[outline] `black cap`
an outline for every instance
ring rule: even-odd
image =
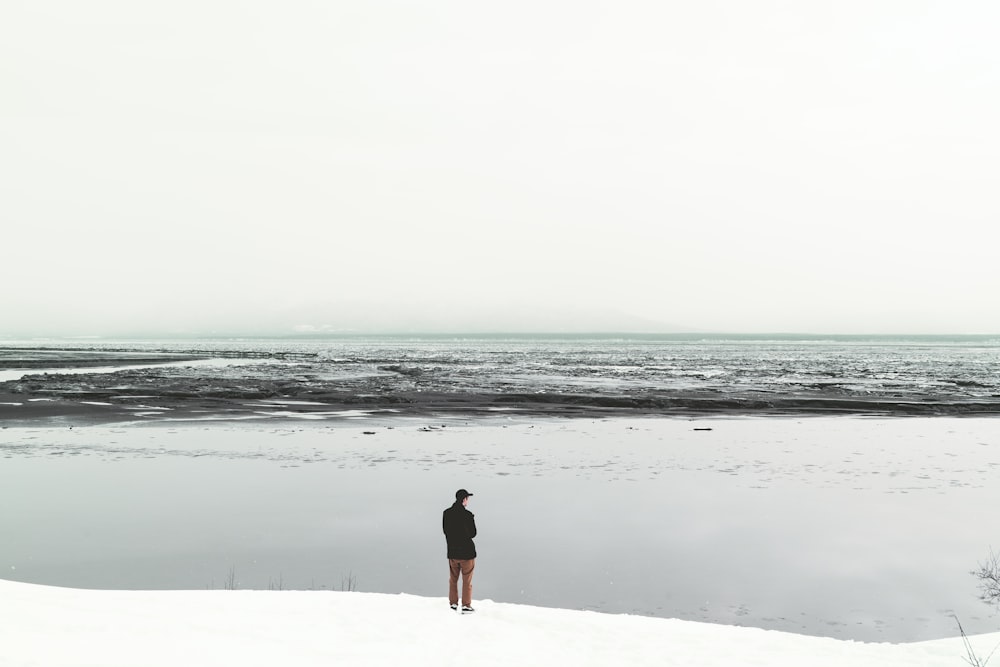
[[[460,501],[466,498],[475,495],[471,493],[464,489],[460,489],[455,493],[456,500]]]

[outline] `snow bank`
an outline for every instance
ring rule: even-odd
[[[0,666],[44,665],[50,667],[174,667],[358,665],[588,665],[727,666],[738,665],[872,667],[958,666],[964,664],[962,642],[958,638],[911,644],[871,644],[685,621],[545,608],[479,601],[476,614],[460,616],[451,611],[444,599],[354,592],[304,591],[106,591],[67,589],[0,581]],[[976,650],[986,655],[1000,640],[1000,633],[972,638]]]

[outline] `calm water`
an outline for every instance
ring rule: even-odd
[[[480,530],[475,596],[502,601],[684,618],[858,639],[900,641],[955,635],[954,612],[969,632],[995,631],[1000,620],[979,601],[971,569],[988,555],[1000,493],[1000,420],[981,418],[866,419],[844,418],[531,420],[342,420],[336,425],[241,424],[0,429],[0,568],[8,579],[59,585],[114,588],[225,588],[231,576],[239,588],[338,588],[407,593],[444,597],[447,572],[439,517],[457,487],[470,488]]]

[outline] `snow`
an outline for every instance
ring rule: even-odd
[[[863,643],[764,630],[666,619],[476,601],[477,613],[461,616],[450,610],[445,599],[356,592],[306,591],[104,591],[58,588],[0,580],[0,666],[118,667],[322,666],[337,665],[634,665],[727,667],[736,665],[889,667],[954,666],[965,664],[961,637],[909,644]],[[1000,641],[1000,633],[971,637],[975,652],[985,657]]]

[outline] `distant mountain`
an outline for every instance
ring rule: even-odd
[[[271,312],[258,312],[251,318],[229,324],[243,331],[268,335],[370,333],[495,333],[503,332],[536,333],[596,333],[619,332],[646,333],[679,333],[693,331],[689,328],[643,318],[610,310],[589,310],[569,307],[510,304],[491,306],[478,303],[451,303],[431,302],[403,304],[348,302],[336,302],[275,309]]]
[[[243,307],[209,309],[192,306],[179,310],[148,308],[140,313],[120,310],[102,313],[93,311],[69,314],[58,321],[21,322],[18,328],[0,332],[0,336],[12,337],[105,338],[123,337],[276,336],[354,334],[463,333],[694,333],[692,328],[644,318],[607,308],[584,308],[555,304],[550,305],[509,302],[496,304],[482,302],[438,301],[429,299],[419,302],[332,301],[299,303],[294,305],[262,303],[251,309]]]

